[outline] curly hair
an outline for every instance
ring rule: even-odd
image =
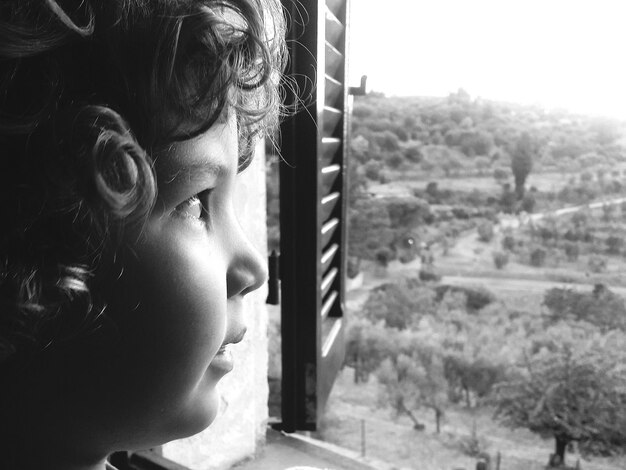
[[[0,7],[0,254],[0,361],[40,350],[52,344],[96,329],[105,305],[89,288],[105,248],[115,244],[123,230],[141,226],[154,204],[157,190],[150,155],[173,142],[192,138],[209,129],[228,108],[236,111],[240,144],[240,169],[250,161],[255,138],[276,125],[280,111],[279,81],[284,62],[284,21],[278,0],[5,0]]]

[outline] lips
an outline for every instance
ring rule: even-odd
[[[227,345],[238,343],[242,341],[246,333],[246,328],[244,327],[234,334],[227,337],[222,345],[217,351],[215,356],[211,362],[209,368],[224,374],[230,372],[233,368],[234,365],[232,355]]]

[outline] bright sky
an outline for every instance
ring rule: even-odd
[[[576,112],[605,115],[626,119],[626,0],[352,0],[351,72],[353,85],[357,85],[361,74],[368,74],[368,90],[381,91],[388,95],[408,96],[412,95],[445,96],[461,87],[475,97],[569,109]]]

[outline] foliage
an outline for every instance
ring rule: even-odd
[[[392,245],[394,238],[394,234],[388,212],[380,200],[372,199],[358,199],[348,211],[349,224],[348,237],[349,235],[348,248],[350,256],[363,259],[376,260],[376,252],[381,248],[387,248]]]
[[[383,385],[384,397],[398,415],[407,415],[413,422],[416,429],[423,428],[413,413],[419,408],[426,407],[434,411],[437,434],[440,430],[440,421],[443,416],[447,399],[447,382],[445,378],[442,357],[435,351],[427,347],[415,346],[411,355],[401,353],[395,358],[388,358],[383,361],[377,372],[378,381]]]
[[[438,281],[441,279],[441,275],[440,275],[431,267],[422,267],[419,272],[419,279],[422,281]]]
[[[463,307],[469,311],[474,312],[481,309],[495,301],[495,297],[493,293],[483,287],[454,286],[450,285],[440,285],[435,288],[436,296],[436,301],[441,302],[447,294],[462,294],[463,298]]]
[[[346,335],[346,351],[345,364],[354,368],[355,373],[354,378],[354,382],[366,381],[370,373],[374,372],[385,359],[397,353],[397,345],[395,339],[396,331],[385,327],[382,321],[374,323],[366,318],[355,317],[351,319],[347,326]]]
[[[390,261],[396,258],[397,254],[396,244],[403,241],[414,228],[431,220],[432,216],[428,202],[414,196],[405,198],[395,197],[382,198],[362,197],[358,198],[348,209],[349,224],[348,237],[348,247],[350,256],[376,261],[385,266]]]
[[[497,269],[502,269],[508,264],[509,258],[508,254],[506,252],[498,251],[494,251],[492,255],[493,257],[494,264]]]
[[[585,321],[598,327],[602,331],[609,331],[617,328],[626,331],[626,306],[623,298],[602,285],[598,283],[592,292],[583,292],[561,288],[555,288],[547,290],[544,296],[543,304],[548,310],[550,323],[556,323],[560,321]]]
[[[477,228],[479,240],[486,243],[490,242],[494,236],[494,224],[489,221],[483,221]]]
[[[494,169],[493,176],[494,174],[494,179],[498,182],[506,182],[509,176],[509,173],[504,169],[499,167]]]
[[[615,255],[620,254],[624,247],[624,239],[620,236],[615,235],[611,235],[606,238],[605,242],[607,246],[607,253]]]
[[[608,262],[606,258],[601,256],[593,255],[588,258],[588,263],[587,263],[589,270],[593,273],[600,273],[605,271],[607,267]]]
[[[527,192],[523,197],[521,203],[521,210],[527,213],[533,213],[536,203],[536,199],[532,192]]]
[[[566,446],[570,441],[578,441],[581,452],[592,454],[610,454],[626,448],[626,377],[623,366],[625,358],[623,345],[625,339],[622,333],[604,336],[579,334],[575,336],[573,342],[567,342],[555,331],[552,349],[543,348],[535,354],[526,358],[514,375],[497,386],[494,401],[496,405],[495,416],[511,427],[524,427],[545,437],[552,436],[556,441],[556,448],[562,463]]]
[[[435,292],[424,286],[419,281],[409,279],[402,282],[384,284],[372,290],[362,309],[363,316],[373,322],[382,321],[386,327],[405,329],[418,322],[422,315],[431,314],[435,308]]]
[[[389,262],[393,259],[394,253],[387,247],[380,247],[375,254],[375,259],[378,264],[383,267],[387,267]]]
[[[514,176],[515,186],[515,191],[519,200],[521,200],[524,196],[524,186],[527,178],[533,167],[533,159],[536,152],[535,148],[535,144],[528,132],[524,132],[517,140],[512,154],[511,167]]]
[[[577,260],[579,256],[580,252],[579,245],[575,242],[570,241],[566,241],[563,245],[564,251],[568,261],[573,262]]]
[[[502,239],[501,245],[502,245],[503,250],[509,251],[512,252],[515,250],[516,245],[516,241],[513,235],[509,234],[506,234]]]
[[[546,250],[540,247],[535,247],[530,253],[530,264],[535,267],[542,267],[545,263],[547,252]]]

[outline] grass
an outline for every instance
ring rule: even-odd
[[[409,418],[393,416],[389,408],[379,402],[378,384],[373,377],[367,384],[353,384],[353,370],[345,368],[338,377],[329,401],[320,436],[327,441],[359,452],[362,448],[362,421],[365,425],[365,455],[390,463],[399,468],[426,470],[454,470],[459,469],[474,470],[477,460],[465,454],[461,448],[470,443],[475,424],[477,443],[486,451],[495,458],[496,453],[501,452],[501,470],[536,470],[543,469],[553,448],[553,440],[544,440],[526,430],[513,430],[503,427],[493,420],[490,408],[470,409],[455,404],[447,410],[441,433],[437,435],[434,430],[434,416],[426,410],[419,410],[417,414],[420,421],[426,424],[425,431],[415,431]],[[586,470],[618,470],[626,468],[626,458],[594,458],[590,461],[581,460],[581,467]],[[574,465],[580,456],[569,454],[567,458],[568,465]]]

